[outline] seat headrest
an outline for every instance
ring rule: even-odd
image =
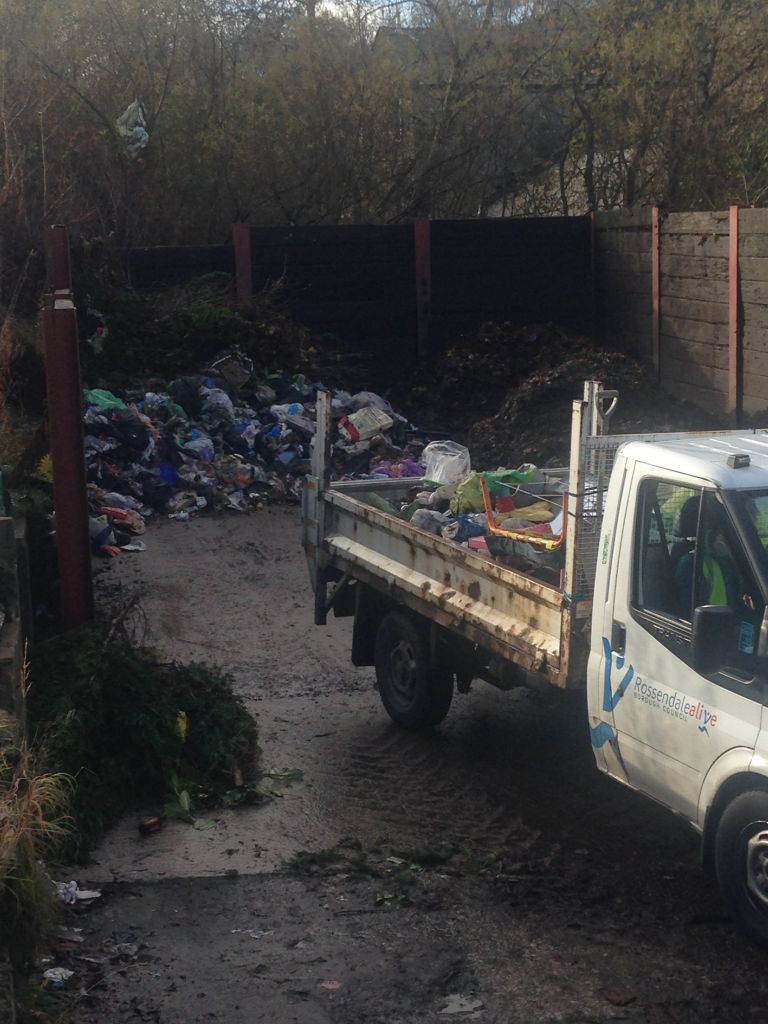
[[[695,538],[697,533],[700,498],[697,496],[692,496],[685,500],[678,510],[674,524],[674,535],[681,538]]]

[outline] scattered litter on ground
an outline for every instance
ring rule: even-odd
[[[158,816],[152,816],[140,822],[138,826],[139,833],[144,837],[157,834],[162,830],[162,819]]]
[[[56,884],[56,892],[59,899],[66,904],[72,905],[78,902],[88,902],[100,898],[102,894],[100,890],[94,890],[80,889],[76,880],[66,882],[61,882]]]
[[[455,1015],[461,1015],[475,1017],[484,1009],[484,1004],[482,1000],[457,994],[447,996],[445,1004],[439,1012],[442,1015],[450,1016]]]
[[[61,837],[60,862],[73,863],[83,858],[109,827],[128,810],[144,806],[156,811],[163,801],[176,805],[190,821],[198,809],[222,806],[224,793],[239,784],[247,785],[256,774],[258,752],[255,722],[233,690],[231,678],[210,666],[161,662],[156,652],[137,647],[130,631],[130,601],[111,622],[100,622],[37,643],[33,655],[28,713],[32,730],[45,739],[46,756],[57,769],[78,780],[69,809],[73,826]],[[85,895],[76,882],[65,880],[59,888],[59,899],[68,903],[78,903],[78,893]],[[142,821],[149,833],[160,828],[158,812]]]
[[[63,989],[68,981],[76,974],[73,970],[63,967],[48,968],[43,973],[43,980],[44,986],[50,990],[54,991]]]
[[[141,943],[135,940],[121,941],[114,938],[107,938],[102,944],[103,949],[110,959],[118,961],[122,959],[133,959],[138,955],[142,947]]]
[[[264,773],[263,777],[268,778],[276,782],[289,785],[293,782],[302,781],[305,774],[301,769],[292,769],[272,770]]]

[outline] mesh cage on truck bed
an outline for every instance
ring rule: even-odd
[[[622,444],[632,439],[629,435],[599,435],[585,437],[582,447],[582,456],[584,471],[582,476],[581,507],[576,533],[576,567],[575,592],[583,598],[591,597],[595,581],[599,545],[602,528],[605,498],[617,451]]]

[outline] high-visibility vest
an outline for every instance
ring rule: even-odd
[[[711,555],[705,554],[702,564],[702,574],[709,588],[707,603],[711,605],[728,605],[728,598],[725,577],[718,561]]]

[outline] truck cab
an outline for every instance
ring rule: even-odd
[[[768,675],[768,439],[746,432],[708,438],[697,436],[625,443],[617,452],[606,497],[595,579],[588,674],[589,730],[598,768],[682,815],[704,836],[705,860],[714,867],[723,892],[747,930],[762,943],[768,939],[768,743],[766,709]]]

